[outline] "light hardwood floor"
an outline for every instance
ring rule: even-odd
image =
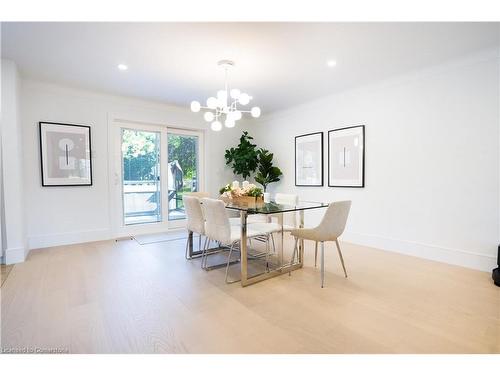
[[[132,241],[106,241],[32,251],[26,263],[16,265],[1,290],[2,348],[21,347],[59,348],[74,353],[402,353],[500,353],[500,288],[494,287],[489,274],[365,247],[344,243],[343,248],[349,279],[344,278],[338,257],[331,243],[326,246],[326,287],[321,290],[319,269],[313,266],[313,244],[307,243],[304,269],[244,288],[237,284],[225,285],[223,270],[205,271],[200,269],[198,261],[185,261],[184,256],[184,240],[142,245]]]
[[[0,288],[6,280],[9,274],[13,267],[13,265],[7,265],[1,264],[0,267]]]

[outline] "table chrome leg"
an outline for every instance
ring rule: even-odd
[[[282,267],[284,266],[284,219],[283,214],[282,212],[278,219],[281,229],[281,237],[280,256],[280,262],[279,266]]]
[[[241,226],[240,248],[241,258],[240,266],[241,272],[241,282],[242,286],[246,286],[248,280],[247,257],[248,250],[247,245],[247,213],[244,209],[240,212]]]
[[[301,239],[300,241],[299,252],[299,256],[298,260],[302,267],[303,264],[304,256],[304,239]],[[302,209],[299,214],[300,220],[300,228],[304,228],[304,212]]]

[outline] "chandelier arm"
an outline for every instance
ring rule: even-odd
[[[227,107],[229,95],[228,88],[228,69],[226,65],[225,70],[225,85],[226,99],[225,106]]]

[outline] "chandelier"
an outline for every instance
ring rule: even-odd
[[[204,113],[204,119],[211,124],[212,131],[221,131],[223,122],[226,128],[230,128],[234,127],[237,121],[241,119],[243,113],[250,113],[252,117],[257,118],[261,115],[261,111],[259,107],[252,107],[251,110],[242,110],[238,106],[247,106],[252,99],[252,97],[236,88],[229,90],[228,79],[228,70],[236,64],[230,60],[222,60],[217,63],[225,69],[225,85],[223,90],[219,90],[216,97],[209,97],[206,101],[206,106],[202,106],[198,101],[191,101],[191,110],[198,113],[201,109],[206,110]]]

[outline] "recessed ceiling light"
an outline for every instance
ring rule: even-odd
[[[119,64],[117,67],[118,69],[122,71],[126,71],[128,68],[128,66],[124,64]]]
[[[327,66],[330,67],[335,67],[337,63],[335,60],[328,60],[327,62]]]

